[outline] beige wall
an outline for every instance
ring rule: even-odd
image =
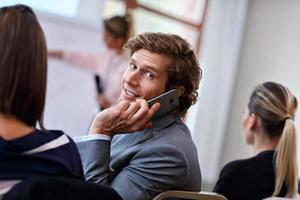
[[[265,81],[278,81],[288,86],[296,95],[300,100],[300,7],[300,0],[249,0],[248,13],[239,67],[236,80],[233,97],[231,103],[231,112],[228,119],[228,126],[224,143],[221,163],[220,167],[229,161],[240,158],[248,157],[252,155],[252,149],[246,146],[242,133],[241,123],[241,119],[245,105],[254,86]],[[299,120],[296,120],[297,126],[299,131]]]
[[[96,103],[95,85],[92,72],[77,68],[65,62],[53,58],[49,58],[48,63],[48,72],[47,93],[44,117],[44,122],[47,129],[59,129],[64,131],[71,136],[75,136],[87,134],[89,126],[93,117],[98,111],[98,107]],[[39,12],[38,13],[38,17],[45,33],[48,47],[51,50],[59,49],[83,52],[99,52],[104,47],[100,36],[101,31],[101,27],[84,20],[76,20]]]

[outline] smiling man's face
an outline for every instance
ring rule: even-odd
[[[122,91],[120,96],[120,100],[135,101],[136,98],[142,98],[148,100],[165,92],[166,88],[166,83],[168,79],[166,68],[170,62],[169,58],[162,54],[152,53],[144,49],[140,49],[133,54],[131,58],[130,64],[123,76],[122,81]]]

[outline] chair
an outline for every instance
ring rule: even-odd
[[[290,198],[276,197],[271,197],[263,199],[264,200],[299,200],[300,198],[299,194],[296,198]]]
[[[186,191],[174,190],[170,190],[161,193],[154,198],[153,200],[161,200],[174,199],[174,198],[178,199],[197,200],[227,200],[227,198],[219,194],[211,192],[203,192],[205,191],[198,192]]]

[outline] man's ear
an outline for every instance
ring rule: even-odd
[[[182,96],[185,91],[185,88],[182,86],[176,86],[176,90],[177,90],[178,97]]]
[[[252,131],[256,129],[257,123],[258,118],[257,117],[255,114],[251,113],[249,120],[248,127],[249,125],[248,129]]]

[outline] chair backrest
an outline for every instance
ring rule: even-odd
[[[211,192],[203,192],[205,191],[199,192],[184,191],[176,190],[170,190],[161,193],[152,200],[165,200],[173,198],[180,199],[200,200],[227,200],[227,198],[219,194]]]
[[[85,199],[92,200],[106,199],[115,200],[122,200],[122,198],[111,188],[100,185],[95,184],[72,178],[60,177],[39,176],[35,177],[32,177],[24,180],[15,186],[9,191],[4,196],[2,200],[64,200],[68,199],[77,200],[81,200]]]
[[[291,198],[277,197],[271,197],[263,199],[264,200],[300,200],[300,196],[298,194],[296,198]]]

